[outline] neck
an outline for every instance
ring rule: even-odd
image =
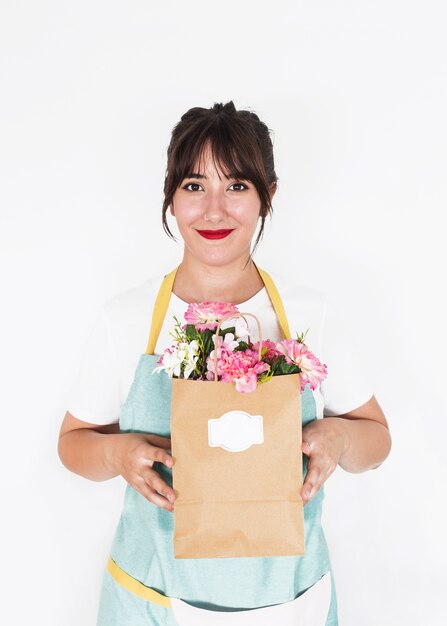
[[[203,263],[185,254],[183,259],[177,270],[173,287],[173,293],[178,297],[186,302],[202,302],[208,300],[213,301],[230,302],[236,304],[246,301],[263,288],[263,282],[252,260],[246,263],[246,257],[238,259],[224,266],[211,266]]]

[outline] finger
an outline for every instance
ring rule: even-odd
[[[162,448],[156,447],[151,445],[151,449],[150,453],[151,459],[155,462],[159,462],[172,469],[173,463],[173,457]]]
[[[155,491],[169,500],[170,502],[174,502],[175,498],[175,493],[173,489],[161,478],[157,472],[152,471],[146,473],[143,477],[146,483]]]
[[[304,481],[301,492],[303,500],[308,501],[311,499],[318,489],[320,480],[321,473],[321,469],[317,464],[312,467],[308,468],[308,470]]]
[[[147,500],[156,505],[168,511],[173,512],[174,508],[173,504],[164,497],[152,489],[144,482],[141,485],[140,492]]]
[[[169,437],[164,437],[157,435],[151,434],[147,434],[146,437],[147,441],[154,446],[169,450],[170,448],[171,450],[171,438]]]
[[[314,467],[318,467],[320,471],[320,482],[321,484],[336,470],[337,464],[333,458],[324,450],[314,449],[308,463],[308,472]]]
[[[311,446],[309,442],[307,441],[303,441],[302,444],[302,452],[308,456],[310,455],[311,450]]]

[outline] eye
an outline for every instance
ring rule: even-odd
[[[199,191],[199,189],[197,189],[201,187],[201,185],[197,183],[189,183],[185,185],[181,188],[188,190],[189,191]],[[191,187],[193,187],[192,189],[188,189]]]
[[[246,183],[239,182],[235,182],[230,185],[230,188],[235,186],[240,188],[233,189],[233,191],[235,191],[239,192],[248,189],[248,185],[244,184]]]

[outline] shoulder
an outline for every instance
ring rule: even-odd
[[[121,291],[115,294],[105,301],[100,308],[100,314],[113,326],[129,325],[143,317],[148,320],[152,314],[153,306],[160,286],[165,275],[160,274],[152,276],[141,283]]]

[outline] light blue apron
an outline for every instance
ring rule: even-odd
[[[305,537],[305,556],[224,558],[174,559],[173,546],[174,514],[150,502],[127,483],[123,508],[111,549],[109,563],[103,577],[97,622],[97,626],[178,626],[168,599],[160,603],[145,599],[154,589],[159,598],[169,597],[178,598],[196,607],[217,611],[231,611],[261,607],[287,602],[302,594],[329,572],[332,584],[331,599],[326,626],[338,626],[336,593],[326,541],[321,524],[322,504],[324,497],[324,485],[304,507]],[[122,408],[119,425],[122,432],[142,432],[170,438],[171,379],[163,372],[159,375],[151,374],[159,357],[153,353],[167,307],[176,269],[164,279],[155,303],[148,349],[140,358],[129,393]],[[288,328],[281,300],[270,276],[257,267],[279,319],[283,334],[287,336]],[[307,384],[301,396],[303,426],[317,418],[316,402],[311,390]],[[160,463],[154,463],[154,468],[172,488],[172,470]],[[120,583],[116,572],[131,581],[135,592],[131,591]],[[307,470],[307,457],[303,454],[303,477]]]

